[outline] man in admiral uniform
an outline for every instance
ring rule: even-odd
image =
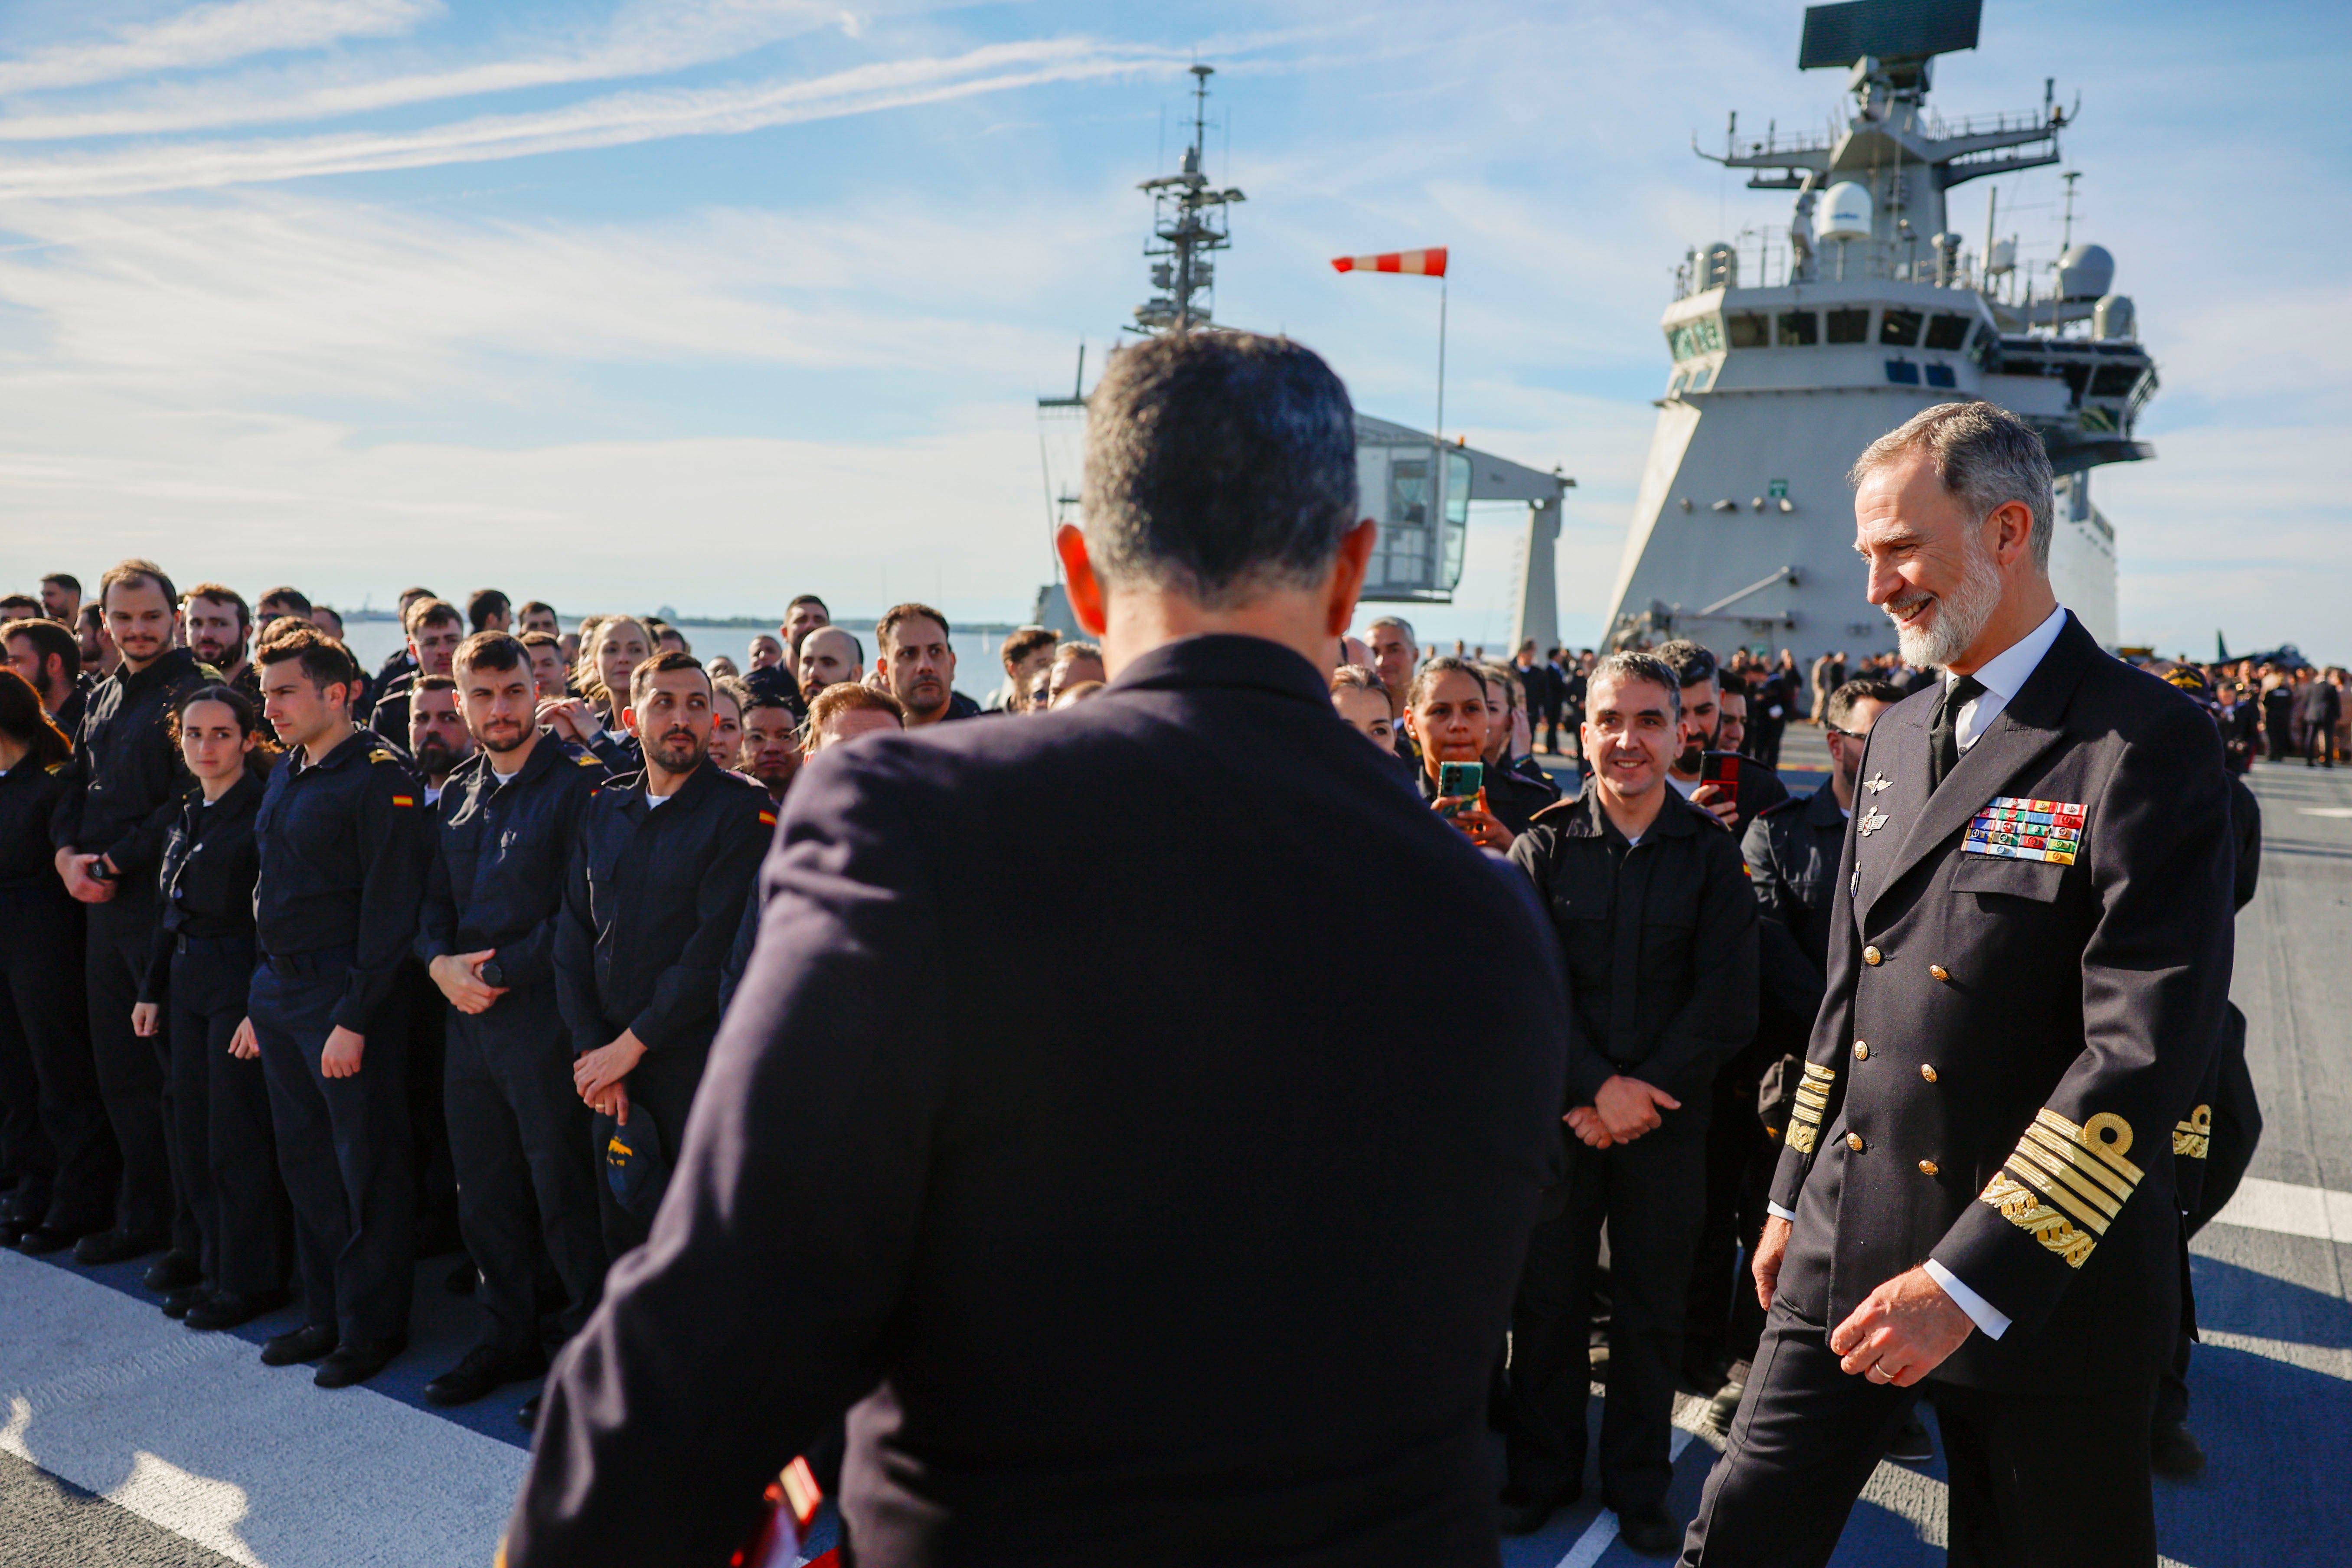
[[[1923,1395],[1934,1401],[1950,1464],[1949,1560],[1957,1564],[2152,1565],[2156,1558],[2148,1442],[2155,1376],[2172,1349],[2181,1272],[2171,1132],[2193,1100],[2223,1015],[2232,941],[2231,800],[2214,727],[2184,694],[2106,656],[2054,599],[2047,577],[2053,478],[2032,427],[1988,404],[1938,405],[1873,444],[1855,467],[1857,546],[1910,662],[1942,668],[1943,679],[1881,715],[1870,734],[1841,876],[1850,913],[1830,942],[1827,982],[1753,1271],[1770,1316],[1746,1395],[1684,1546],[1685,1564],[1824,1564],[1891,1432]]]

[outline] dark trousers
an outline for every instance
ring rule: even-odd
[[[600,1167],[592,1155],[588,1112],[572,1082],[570,1037],[545,985],[511,990],[485,1014],[470,1016],[446,1008],[446,1101],[462,1235],[482,1280],[476,1298],[489,1316],[485,1341],[503,1351],[520,1352],[537,1337],[536,1284],[541,1247],[569,1297],[560,1324],[567,1338],[581,1327],[600,1296],[606,1258],[596,1194]]]
[[[348,988],[348,971],[337,964],[306,974],[280,974],[266,961],[254,973],[249,1005],[264,1065],[280,1170],[295,1215],[296,1256],[310,1325],[336,1327],[343,1345],[371,1345],[405,1337],[413,1281],[414,1184],[405,1074],[406,1022],[402,1005],[389,1005],[368,1035],[359,1074],[328,1079],[320,1072],[320,1054],[332,1027],[331,1014]]]
[[[2226,1043],[2214,1097],[2206,1168],[2198,1209],[2184,1217],[2183,1246],[2229,1203],[2248,1168],[2263,1131],[2263,1121],[2244,1055],[2242,1032],[2232,1047]],[[2173,1359],[2158,1378],[2154,1420],[2163,1425],[2185,1423],[2190,1405],[2187,1378],[2195,1335],[2193,1298],[2186,1296]]]
[[[1746,1258],[1752,1256],[1767,1216],[1769,1185],[1780,1151],[1752,1110],[1769,1052],[1752,1059],[1744,1052],[1718,1075],[1713,1089],[1714,1114],[1706,1131],[1705,1202],[1687,1298],[1684,1364],[1695,1373],[1749,1359],[1763,1328],[1764,1313],[1747,1278]]]
[[[16,1081],[5,1090],[13,1105],[37,1111],[39,1137],[18,1188],[22,1199],[14,1208],[26,1222],[78,1233],[103,1227],[113,1221],[121,1167],[91,1053],[86,997],[70,978],[83,973],[87,924],[84,908],[65,897],[61,888],[0,898],[0,1056],[21,1058],[30,1068],[31,1082]]]
[[[1723,1455],[1709,1476],[1680,1559],[1685,1568],[1815,1568],[1829,1562],[1854,1502],[1895,1430],[1925,1394],[1935,1404],[1948,1466],[1948,1562],[1955,1568],[2152,1568],[2157,1557],[2149,1465],[2149,1394],[2107,1399],[2076,1394],[2037,1399],[1933,1383],[1904,1390],[1843,1372],[1822,1326],[1806,1323],[1776,1302]]]
[[[697,1047],[672,1047],[646,1053],[625,1081],[629,1096],[630,1126],[635,1127],[640,1116],[649,1116],[660,1140],[665,1160],[673,1165],[681,1148],[687,1119],[708,1056],[708,1041]],[[607,1255],[614,1260],[649,1238],[652,1209],[641,1215],[621,1205],[604,1175],[605,1153],[603,1143],[592,1131],[586,1140],[595,1163],[602,1226]]]
[[[1626,1144],[1598,1152],[1570,1138],[1561,1210],[1535,1227],[1513,1310],[1511,1356],[1503,1416],[1511,1480],[1541,1490],[1580,1478],[1585,1458],[1591,1324],[1602,1224],[1609,1231],[1610,1353],[1600,1441],[1603,1500],[1621,1513],[1662,1504],[1673,1475],[1669,1447],[1676,1369],[1683,1343],[1685,1298],[1704,1203],[1705,1106],[1685,1106],[1665,1126]]]
[[[2321,763],[2333,767],[2336,758],[2335,727],[2332,723],[2317,720],[2299,721],[2298,727],[2302,734],[2302,751],[2307,764]]]
[[[93,1061],[106,1112],[122,1163],[115,1206],[115,1223],[121,1229],[169,1237],[173,1247],[193,1252],[196,1242],[193,1215],[177,1205],[173,1189],[167,1128],[167,1045],[160,1034],[151,1040],[134,1034],[131,1018],[151,954],[159,911],[154,895],[134,893],[133,879],[125,879],[109,902],[86,906],[87,932],[83,972]]]
[[[410,966],[410,991],[415,1000],[409,1015],[406,1068],[419,1238],[429,1253],[451,1250],[457,1246],[458,1202],[457,1183],[444,1100],[447,1009],[422,963]]]
[[[2284,720],[2272,721],[2265,719],[2264,729],[2268,761],[2274,763],[2285,761],[2289,752],[2291,721]]]
[[[288,1283],[292,1217],[278,1164],[265,1069],[259,1059],[241,1060],[228,1054],[228,1045],[246,1016],[256,951],[250,936],[215,940],[186,939],[176,945],[169,977],[169,1037],[175,1180],[193,1211],[200,1238],[199,1262],[216,1289],[244,1294],[277,1289]]]

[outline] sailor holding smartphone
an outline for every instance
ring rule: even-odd
[[[1415,776],[1423,797],[1480,847],[1505,853],[1531,820],[1507,795],[1487,793],[1483,757],[1488,734],[1490,700],[1487,684],[1477,665],[1463,658],[1443,657],[1430,660],[1417,672],[1408,691],[1404,727],[1418,749],[1422,764]]]

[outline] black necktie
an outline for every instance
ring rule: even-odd
[[[1931,793],[1957,763],[1960,752],[1957,732],[1960,710],[1988,689],[1973,676],[1963,676],[1947,687],[1937,705],[1930,726],[1930,787]]]

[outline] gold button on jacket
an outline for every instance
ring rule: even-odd
[[[1866,1060],[1870,1053],[1866,1041],[1858,1040],[1854,1043],[1853,1053],[1856,1060]]]
[[[1933,1160],[1924,1160],[1918,1161],[1917,1169],[1925,1175],[1932,1177],[1937,1174],[1939,1168]]]
[[[1950,977],[1949,973],[1945,967],[1939,964],[1930,964],[1929,971],[1932,978],[1938,982],[1948,982]]]
[[[1847,1142],[1850,1150],[1855,1152],[1862,1152],[1865,1147],[1865,1142],[1862,1136],[1857,1133],[1850,1133]]]
[[[1919,1070],[1922,1078],[1926,1082],[1932,1084],[1937,1082],[1937,1074],[1936,1069],[1932,1065],[1922,1064]]]
[[[1874,944],[1864,948],[1863,955],[1866,963],[1874,966],[1882,963],[1884,956],[1880,949]]]

